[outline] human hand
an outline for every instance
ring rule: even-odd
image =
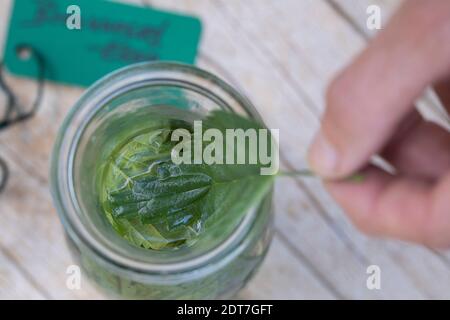
[[[325,179],[326,188],[360,229],[369,234],[392,237],[436,247],[450,247],[450,133],[434,124],[423,120],[415,109],[413,103],[428,85],[433,84],[444,105],[450,112],[450,0],[408,0],[385,28],[369,45],[362,54],[333,81],[327,93],[327,108],[323,117],[321,129],[310,148],[309,161],[313,170]],[[367,164],[371,156],[378,153],[398,170],[395,176]],[[350,175],[358,170],[362,170],[364,177],[363,181],[355,182],[340,179]]]

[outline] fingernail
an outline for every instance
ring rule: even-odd
[[[335,148],[327,139],[323,134],[324,133],[319,132],[315,138],[309,150],[308,156],[309,164],[312,170],[319,175],[325,177],[333,177],[335,174],[335,170],[337,166],[337,162],[338,158],[337,152]]]

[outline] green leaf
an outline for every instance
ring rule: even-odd
[[[130,215],[139,215],[144,223],[151,223],[165,216],[169,213],[179,211],[196,201],[202,198],[209,190],[211,186],[211,179],[208,175],[200,173],[197,174],[193,173],[183,174],[181,173],[176,175],[162,178],[151,176],[142,176],[132,180],[132,187],[113,192],[109,194],[109,199],[113,208],[113,213],[115,217],[124,217]]]
[[[111,155],[108,163],[104,166],[101,199],[106,216],[116,231],[127,240],[138,246],[159,250],[169,247],[176,248],[183,245],[193,244],[204,234],[213,228],[220,228],[224,234],[232,231],[250,209],[257,206],[272,186],[275,177],[260,175],[260,164],[245,165],[217,164],[213,165],[195,164],[187,164],[175,165],[170,158],[170,151],[176,144],[170,140],[170,133],[177,128],[192,128],[188,123],[177,120],[158,128],[137,135],[120,144]],[[204,127],[222,130],[238,128],[246,130],[250,128],[263,128],[261,124],[238,115],[223,111],[217,111],[210,114],[203,122]]]

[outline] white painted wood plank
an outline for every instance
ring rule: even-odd
[[[275,236],[268,253],[266,259],[254,278],[239,294],[236,298],[247,299],[335,299],[336,297],[332,295],[328,289],[315,278],[315,275],[293,256],[293,253],[287,249],[278,236]]]
[[[47,294],[48,298],[61,299],[86,298],[99,298],[101,297],[85,280],[80,290],[69,290],[66,286],[66,268],[73,263],[68,251],[63,234],[61,225],[51,202],[47,182],[31,175],[31,168],[17,165],[21,162],[20,154],[15,154],[1,145],[0,153],[9,166],[11,177],[6,188],[0,196],[0,224],[2,228],[0,235],[0,241],[3,247],[7,248],[14,258],[21,266]]]
[[[320,213],[314,206],[310,204],[306,196],[300,192],[294,180],[289,178],[285,178],[278,184],[283,185],[276,199],[277,229],[283,232],[302,255],[307,257],[314,265],[317,271],[321,273],[343,298],[364,299],[402,299],[409,298],[418,299],[425,298],[419,286],[405,278],[403,269],[401,265],[392,263],[390,257],[382,253],[378,255],[376,261],[368,261],[362,259],[348,248],[339,236],[332,232],[324,220],[319,218]],[[368,290],[366,283],[367,276],[366,269],[372,263],[376,263],[382,269],[382,290]],[[299,202],[304,205],[299,207]]]
[[[398,8],[401,4],[403,0],[359,0],[355,1],[349,0],[330,0],[330,2],[335,4],[358,28],[358,29],[369,37],[374,35],[378,32],[376,29],[372,29],[367,28],[367,17],[368,19],[367,9],[369,6],[376,5],[381,9],[381,23],[383,28],[389,20],[392,15]]]
[[[0,57],[3,57],[3,53],[5,45],[6,35],[8,28],[9,19],[12,1],[10,0],[3,0],[1,4],[0,5]]]
[[[26,277],[18,271],[17,267],[7,256],[0,252],[0,299],[34,299],[44,299],[44,296],[34,287],[30,283]]]
[[[315,107],[323,104],[323,92],[328,79],[365,43],[357,39],[350,27],[331,10],[323,4],[318,5],[319,9],[309,1],[296,2],[307,11],[300,16],[289,1],[283,1],[283,6],[274,11],[276,6],[269,1],[254,3],[242,8],[238,1],[229,1],[226,5],[233,5],[232,11],[239,11],[237,23],[222,14],[221,9],[209,1],[151,1],[154,5],[200,14],[204,22],[205,31],[199,64],[213,70],[215,62],[225,70],[215,72],[226,73],[255,101],[264,118],[270,120],[270,126],[282,128],[282,136],[289,137],[282,144],[289,160],[299,166],[303,166],[306,147],[317,125],[314,117],[321,112]],[[282,212],[277,219],[278,230],[288,225],[292,231],[308,237],[305,248],[299,242],[295,247],[308,257],[313,257],[312,262],[331,278],[337,279],[333,284],[339,287],[350,297],[372,297],[361,289],[361,278],[346,278],[346,268],[360,274],[361,264],[324,221],[311,214],[304,220],[301,212],[297,210],[298,216],[288,217]],[[320,202],[327,208],[336,226],[343,230],[360,252],[369,252],[368,256],[383,267],[388,273],[389,285],[378,295],[384,297],[417,297],[434,295],[442,298],[441,290],[435,289],[436,284],[429,284],[429,279],[419,275],[426,269],[430,269],[430,257],[408,253],[411,246],[393,246],[406,254],[401,258],[410,263],[421,258],[425,265],[412,268],[419,276],[402,274],[404,263],[394,263],[391,253],[384,246],[391,247],[391,242],[387,243],[369,240],[355,232],[338,208],[315,182],[306,182]],[[79,96],[80,90],[51,84],[46,92],[43,108],[33,121],[2,133],[0,143],[7,143],[18,154],[32,155],[32,161],[24,159],[20,171],[27,167],[36,174],[45,186],[48,164],[48,157],[56,130],[67,110]],[[293,298],[305,296],[309,293],[284,289],[286,281],[282,285],[273,289],[270,296],[281,296],[286,292]],[[24,95],[32,88],[32,84],[23,79],[11,79]],[[293,258],[293,253],[282,246],[286,265],[295,267],[299,262]],[[268,47],[263,50],[255,47],[248,35],[241,35],[243,31],[252,34]],[[68,297],[61,285],[62,277],[51,289],[60,297]],[[309,203],[309,198],[301,202],[290,202],[290,206],[297,208]],[[41,225],[32,235],[38,238],[47,231]],[[59,227],[56,217],[46,218],[46,224]],[[443,269],[433,262],[431,270],[436,270],[436,278],[442,274]],[[333,274],[333,261],[343,262],[337,273]],[[333,21],[332,26],[323,26],[318,21]],[[21,252],[20,259],[29,262],[33,261]],[[63,265],[68,259],[60,259],[54,265]],[[18,237],[28,231],[28,227],[16,233]],[[264,286],[259,281],[257,276],[254,286]],[[9,226],[14,227],[13,218],[9,217]],[[42,267],[43,274],[50,275],[49,271]],[[41,244],[39,250],[45,250],[45,244]],[[318,212],[313,206],[310,212]],[[327,249],[317,254],[322,247]],[[77,296],[96,296],[81,294]],[[349,257],[347,262],[342,256]],[[55,125],[48,126],[49,121]]]

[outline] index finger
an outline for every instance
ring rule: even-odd
[[[357,59],[334,80],[329,89],[327,99],[327,108],[322,120],[322,127],[310,149],[309,160],[312,169],[322,176],[329,178],[341,178],[347,176],[365,165],[372,155],[376,154],[387,142],[403,118],[413,107],[413,102],[431,82],[442,80],[450,71],[450,1],[442,0],[427,1],[419,0],[408,0],[394,17],[390,23]]]

